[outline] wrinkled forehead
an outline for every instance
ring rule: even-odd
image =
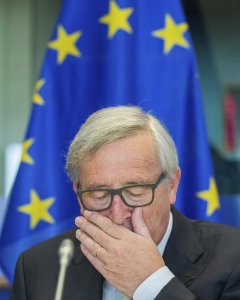
[[[109,153],[113,154],[117,157],[122,153],[129,156],[132,154],[133,157],[138,154],[142,155],[145,154],[150,158],[156,159],[156,156],[158,156],[158,148],[152,133],[147,131],[141,131],[134,134],[118,138],[114,140],[107,141],[100,145],[95,147],[90,151],[86,152],[80,164],[81,166],[82,161],[90,161],[94,159],[98,155],[104,156],[104,155],[108,156]]]
[[[132,175],[136,173],[144,176],[148,174],[155,173],[157,168],[159,171],[160,165],[156,148],[152,136],[145,134],[139,134],[137,135],[121,139],[104,145],[97,151],[93,154],[87,156],[80,164],[80,173],[86,175],[97,176],[96,174],[103,176],[115,176],[116,173],[121,173],[122,177],[123,175],[128,173]]]

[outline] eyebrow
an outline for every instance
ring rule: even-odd
[[[88,189],[92,189],[90,190],[99,189],[115,189],[113,188],[103,184],[92,184],[88,186],[83,190]],[[125,186],[134,185],[141,185],[150,184],[153,182],[148,182],[142,181],[138,180],[140,181],[130,181],[124,184],[117,188],[120,188]],[[79,181],[79,186],[81,187],[80,183]]]
[[[97,185],[92,184],[92,185],[87,186],[86,190],[87,189],[100,189],[109,188],[105,185],[99,185],[101,184]]]

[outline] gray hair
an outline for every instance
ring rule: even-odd
[[[104,145],[118,140],[127,137],[135,135],[140,132],[149,132],[153,137],[159,157],[159,161],[163,172],[165,172],[171,179],[178,166],[178,156],[174,142],[170,135],[163,125],[153,116],[149,113],[145,113],[140,107],[132,106],[116,106],[114,107],[104,108],[92,114],[81,127],[72,142],[67,155],[66,168],[68,175],[71,180],[77,182],[80,170],[80,164],[85,158],[94,154]]]

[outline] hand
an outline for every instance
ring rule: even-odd
[[[114,223],[108,218],[96,212],[84,211],[84,217],[76,217],[76,224],[79,228],[76,233],[76,237],[81,243],[81,250],[94,267],[101,273],[106,280],[127,296],[132,298],[135,290],[147,277],[165,265],[163,260],[155,244],[152,239],[144,221],[141,208],[137,208],[133,210],[132,218],[132,222],[135,233],[129,230],[122,225],[118,225]]]

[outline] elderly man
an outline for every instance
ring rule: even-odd
[[[167,131],[157,119],[135,107],[122,107],[105,108],[92,115],[82,126],[71,144],[67,158],[67,170],[80,205],[82,216],[75,218],[78,229],[63,234],[36,246],[21,255],[17,264],[12,295],[12,299],[48,300],[53,299],[59,268],[56,253],[62,239],[68,237],[75,242],[75,252],[66,277],[63,299],[116,300],[126,296],[138,300],[150,299],[169,300],[191,300],[195,299],[206,300],[229,300],[240,299],[240,230],[208,222],[193,221],[188,219],[173,207],[181,175],[174,143]]]

